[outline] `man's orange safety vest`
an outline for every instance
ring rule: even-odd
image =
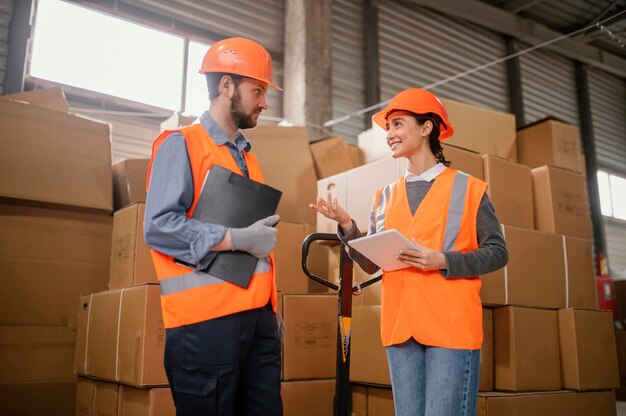
[[[381,337],[384,346],[400,344],[411,338],[425,345],[454,349],[480,349],[482,344],[482,305],[479,295],[481,284],[480,277],[446,279],[439,271],[422,271],[414,267],[383,273],[381,320]],[[486,183],[461,172],[446,168],[436,179],[415,213],[411,215],[404,177],[378,190],[374,200],[376,232],[386,229],[397,229],[405,235],[432,249],[451,251],[470,252],[478,247],[476,227],[476,218],[480,202],[487,187]]]
[[[158,251],[150,250],[161,290],[161,303],[165,328],[172,328],[192,324],[251,309],[265,306],[270,299],[276,313],[276,298],[274,260],[273,253],[266,259],[259,259],[248,287],[243,288],[207,274],[195,271],[176,262],[174,258]],[[199,124],[184,127],[179,130],[164,131],[153,143],[151,161],[148,170],[148,187],[153,160],[160,146],[170,133],[179,132],[183,134],[187,147],[194,185],[194,198],[191,206],[186,215],[191,218],[196,207],[205,178],[213,165],[219,165],[241,175],[244,175],[226,146],[218,146],[208,134],[203,126]],[[264,183],[258,160],[249,152],[244,152],[244,157],[249,173],[250,179]]]

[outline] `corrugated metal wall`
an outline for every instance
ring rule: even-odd
[[[602,168],[607,168],[626,175],[626,80],[611,75],[599,70],[588,69],[588,80],[591,103],[592,119],[598,165]],[[612,277],[626,279],[626,222],[605,218],[604,225],[607,248],[607,256]]]
[[[610,276],[616,279],[626,279],[626,223],[612,220],[607,220],[605,226],[605,230],[607,246],[607,256],[609,267]]]
[[[332,6],[332,118],[334,119],[359,110],[365,107],[364,60],[363,0],[333,0]],[[358,134],[369,127],[370,123],[361,116],[352,118],[333,126],[333,133],[344,136],[344,141],[351,143],[356,143]]]
[[[599,165],[626,174],[626,80],[611,75],[599,70],[589,69],[588,73],[589,89],[592,111],[592,122],[595,139],[597,156]]]
[[[0,95],[4,94],[4,88],[5,82],[8,51],[8,44],[9,26],[11,21],[13,10],[13,0],[0,0]]]
[[[520,62],[522,77],[522,85],[524,105],[525,121],[528,124],[548,116],[554,116],[570,124],[579,125],[579,117],[575,74],[574,63],[570,60],[544,50],[538,50],[520,56]]]
[[[434,12],[426,8],[403,2],[387,0],[381,0],[379,4],[381,99],[387,100],[401,90],[411,87],[421,87],[505,56],[506,52],[504,37],[469,23]],[[510,111],[508,85],[505,64],[499,64],[432,89],[434,93],[445,97],[501,111]]]

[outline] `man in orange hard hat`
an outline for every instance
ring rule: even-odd
[[[281,90],[272,80],[272,61],[268,52],[258,43],[242,38],[230,38],[214,43],[205,55],[200,72],[206,76],[210,102],[209,109],[200,118],[200,123],[163,133],[154,141],[147,185],[148,192],[145,213],[145,240],[151,248],[152,257],[160,284],[162,312],[166,330],[165,367],[178,415],[282,415],[282,403],[280,393],[280,336],[277,316],[273,253],[277,232],[273,226],[279,221],[278,215],[267,217],[245,228],[230,228],[217,224],[207,224],[192,218],[206,177],[213,165],[218,165],[256,181],[264,182],[258,161],[250,151],[252,146],[240,130],[255,127],[259,116],[267,107],[266,96],[269,85]],[[259,258],[248,287],[244,288],[203,272],[221,251],[243,250]]]

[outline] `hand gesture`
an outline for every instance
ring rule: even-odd
[[[329,192],[326,200],[318,195],[316,204],[309,204],[309,207],[328,218],[337,222],[343,230],[349,231],[352,227],[352,223],[350,215],[338,204],[337,199]]]
[[[445,257],[441,251],[431,249],[419,243],[412,237],[412,241],[415,248],[401,250],[399,255],[397,257],[401,262],[424,271],[446,269],[446,264]]]

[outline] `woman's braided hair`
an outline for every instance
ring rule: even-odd
[[[423,125],[427,121],[431,121],[433,127],[431,132],[429,135],[429,142],[431,150],[433,154],[438,162],[443,164],[448,167],[451,163],[445,159],[445,158],[441,144],[439,140],[440,132],[440,126],[443,122],[440,116],[436,114],[432,113],[428,113],[424,114],[416,114],[416,120],[419,125]]]

